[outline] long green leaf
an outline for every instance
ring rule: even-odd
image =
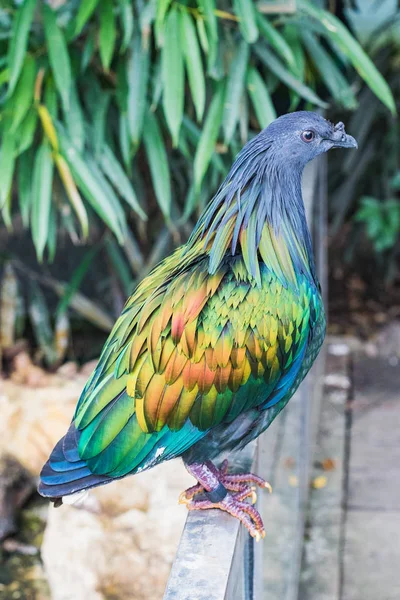
[[[18,128],[18,135],[16,140],[17,144],[16,151],[16,156],[22,153],[29,148],[32,144],[35,134],[38,118],[38,114],[36,109],[31,108]]]
[[[72,274],[71,278],[64,291],[55,311],[57,316],[65,313],[69,306],[74,295],[79,288],[85,276],[93,262],[93,260],[99,250],[100,246],[97,245],[86,252],[83,258]]]
[[[306,47],[310,55],[313,59],[316,68],[319,72],[323,81],[337,102],[346,108],[352,110],[356,108],[358,104],[354,93],[349,82],[345,78],[333,60],[311,32],[303,30],[302,35]]]
[[[326,36],[332,40],[337,45],[344,55],[348,57],[351,62],[360,75],[371,89],[387,108],[394,114],[396,114],[396,108],[394,99],[391,91],[387,83],[358,42],[340,20],[332,14],[315,6],[309,2],[304,0],[299,0],[299,8],[307,15],[315,19],[324,26],[326,32]]]
[[[111,94],[107,91],[103,91],[103,93],[99,95],[97,102],[93,109],[93,118],[92,141],[94,152],[97,157],[100,154],[103,147],[107,122],[107,117],[111,99]]]
[[[178,146],[179,133],[183,116],[184,98],[184,71],[183,58],[181,46],[178,42],[177,37],[179,30],[179,16],[178,9],[171,9],[166,19],[164,44],[162,50],[162,69],[163,91],[163,104],[166,120],[171,133],[174,146]]]
[[[154,114],[148,111],[146,118],[146,126],[143,133],[143,137],[149,165],[152,177],[153,185],[158,203],[166,219],[170,220],[171,202],[171,186],[168,161],[167,155],[158,123]]]
[[[29,218],[32,202],[32,179],[34,156],[33,152],[31,150],[23,153],[20,157],[19,156],[17,169],[18,193],[18,201],[23,224],[26,229],[29,224]]]
[[[2,134],[2,142],[0,152],[0,207],[3,208],[6,203],[11,190],[11,186],[13,177],[15,162],[15,135],[8,129]]]
[[[71,68],[69,56],[63,33],[57,24],[55,12],[47,5],[43,3],[42,8],[44,27],[48,50],[50,63],[53,73],[55,82],[63,103],[65,110],[69,110],[69,100],[71,84]]]
[[[215,0],[199,0],[198,4],[201,8],[203,13],[208,35],[208,53],[207,70],[210,75],[212,74],[217,56],[218,44],[218,31],[217,18],[215,12],[216,11]]]
[[[44,295],[35,281],[31,281],[30,286],[30,293],[29,314],[34,334],[39,347],[42,351],[48,364],[52,364],[56,362],[57,358],[53,342],[53,334],[50,322],[50,313]]]
[[[79,4],[79,8],[76,20],[75,35],[79,35],[86,23],[89,19],[93,13],[96,7],[100,0],[81,0]]]
[[[261,60],[284,84],[291,88],[300,95],[300,96],[314,104],[323,108],[327,108],[328,104],[320,99],[319,96],[308,87],[291,74],[283,65],[277,57],[264,46],[256,45],[255,48],[255,52]]]
[[[10,41],[8,55],[9,81],[8,94],[10,97],[15,88],[21,72],[27,47],[29,33],[36,5],[36,0],[25,0],[18,9],[14,18],[13,29]]]
[[[50,148],[48,142],[43,142],[36,153],[33,176],[32,220],[31,218],[32,236],[39,262],[43,261],[43,254],[47,241],[52,193],[53,171],[53,161]]]
[[[75,180],[87,199],[94,209],[115,234],[118,240],[122,243],[124,238],[124,228],[121,224],[121,209],[119,201],[113,193],[109,191],[109,186],[99,170],[88,157],[84,158],[74,146],[64,132],[59,129],[58,134],[61,149],[65,159],[72,171]]]
[[[241,97],[242,97],[245,87],[246,70],[249,58],[249,47],[246,41],[242,40],[230,66],[228,79],[223,118],[224,140],[227,145],[230,143],[239,119]]]
[[[68,133],[72,143],[79,152],[82,152],[85,144],[85,137],[84,118],[75,83],[74,81],[71,86],[70,103],[69,111],[64,111],[64,119],[68,128]]]
[[[12,103],[13,115],[11,125],[11,130],[15,132],[18,127],[25,117],[33,101],[33,96],[36,73],[36,62],[34,58],[27,53],[19,80],[16,86],[13,96],[9,99],[9,103]]]
[[[117,32],[116,31],[115,19],[112,0],[101,0],[100,5],[100,20],[99,43],[99,50],[102,63],[105,70],[108,71],[110,66],[114,50]]]
[[[89,224],[86,210],[68,165],[63,156],[56,154],[55,157],[55,162],[61,179],[68,197],[72,205],[81,225],[83,237],[85,240],[88,236],[89,230]]]
[[[257,23],[261,34],[269,43],[272,47],[286,62],[289,68],[293,68],[296,64],[296,60],[292,49],[284,38],[271,23],[267,18],[258,13],[257,16]]]
[[[215,145],[217,140],[222,118],[224,106],[225,90],[225,86],[221,82],[213,98],[208,112],[197,148],[194,161],[194,181],[197,193],[199,190],[203,179],[206,172],[212,156],[215,150]]]
[[[197,39],[196,30],[192,19],[187,12],[182,11],[180,15],[180,31],[183,50],[193,102],[195,106],[197,119],[199,121],[201,120],[204,112],[205,102],[205,87],[204,74],[199,45]]]
[[[149,52],[148,41],[137,32],[133,39],[131,55],[127,64],[128,98],[127,115],[129,128],[132,141],[136,146],[139,144],[142,132],[144,115],[146,107],[149,66]]]
[[[147,220],[147,216],[140,205],[130,181],[121,165],[111,150],[109,146],[104,145],[100,157],[100,164],[104,173],[122,197],[129,205],[143,220]]]
[[[119,246],[115,242],[114,240],[109,237],[106,237],[105,242],[105,248],[108,255],[114,268],[113,269],[118,276],[122,284],[124,293],[127,297],[131,292],[132,294],[133,280],[132,274],[124,257],[123,256]]]
[[[133,32],[134,20],[132,2],[129,0],[119,0],[120,14],[120,20],[122,25],[123,31],[123,37],[120,50],[123,54],[127,49],[131,43]]]
[[[261,129],[263,129],[269,125],[276,117],[276,112],[267,88],[261,76],[255,67],[251,67],[248,69],[247,80],[247,84],[249,93],[257,119],[260,125]]]
[[[258,37],[258,31],[256,15],[256,8],[254,0],[235,0],[233,2],[236,15],[239,17],[239,26],[245,40],[250,44],[255,42]]]

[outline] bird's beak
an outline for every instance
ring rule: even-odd
[[[341,139],[334,139],[332,140],[333,144],[333,147],[338,148],[358,148],[358,146],[357,142],[353,136],[346,134],[341,134]]]
[[[333,135],[330,140],[332,143],[332,147],[337,148],[358,148],[358,144],[354,137],[353,137],[345,133],[344,124],[341,122],[335,126]]]

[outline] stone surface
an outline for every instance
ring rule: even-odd
[[[347,517],[346,532],[346,544],[344,562],[344,582],[341,600],[400,600],[400,577],[399,573],[400,557],[400,511],[389,511],[351,510]]]
[[[52,600],[105,600],[111,598],[129,600],[157,599],[162,597],[188,511],[177,503],[180,492],[194,483],[179,460],[159,465],[156,471],[150,471],[92,490],[82,509],[71,506],[51,507],[42,548],[42,555],[52,594]]]
[[[342,525],[344,517],[343,506],[344,495],[343,482],[344,472],[346,468],[345,460],[346,410],[350,386],[342,383],[349,381],[350,367],[349,347],[344,341],[328,344],[324,394],[312,476],[313,481],[321,481],[322,485],[313,489],[311,493],[308,514],[308,527],[306,531],[299,595],[299,600],[339,600],[341,573],[340,555],[342,551],[343,535]]]
[[[354,397],[351,403],[351,429],[347,511],[345,526],[345,542],[343,562],[343,581],[342,600],[398,600],[400,596],[400,578],[399,573],[400,553],[400,371],[389,358],[371,358],[357,355],[354,360]]]
[[[48,520],[42,551],[46,573],[51,589],[51,600],[105,600],[116,599],[137,600],[162,597],[187,513],[186,507],[178,505],[179,493],[194,483],[179,460],[160,466],[155,470],[132,477],[92,491],[84,507],[79,509],[72,506],[48,509]],[[0,380],[0,456],[6,451],[24,466],[32,476],[37,477],[43,464],[57,441],[67,430],[79,396],[93,365],[78,372],[74,363],[64,365],[55,375],[46,374],[22,355],[17,362],[17,368],[12,379]],[[25,532],[19,531],[16,540],[7,545],[9,549],[6,570],[0,574],[0,599],[23,598],[38,600],[45,595],[24,596],[14,577],[21,579],[37,576],[42,583],[43,575],[38,554],[20,561],[23,552],[29,552],[18,539]]]
[[[351,404],[352,412],[349,476],[349,495],[348,504],[349,508],[360,508],[400,510],[400,369],[385,359],[356,358],[354,362],[354,398]]]

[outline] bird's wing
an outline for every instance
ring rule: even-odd
[[[74,419],[79,435],[79,457],[85,460],[93,472],[121,476],[137,468],[146,468],[158,462],[180,454],[207,433],[209,429],[223,422],[230,422],[242,412],[256,406],[261,406],[276,390],[279,380],[297,373],[309,332],[310,312],[313,308],[313,298],[306,281],[297,293],[282,286],[268,269],[262,268],[262,287],[249,277],[243,259],[237,257],[221,265],[212,276],[207,271],[208,260],[204,256],[196,259],[195,251],[186,264],[181,262],[179,269],[171,267],[179,256],[172,257],[143,282],[127,303],[104,348],[99,364],[81,396]]]

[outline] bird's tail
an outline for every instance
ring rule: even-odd
[[[48,498],[54,502],[56,506],[61,505],[63,496],[68,496],[90,488],[108,483],[112,478],[105,475],[95,474],[90,471],[85,460],[81,460],[78,453],[78,445],[79,433],[72,422],[67,433],[56,445],[40,474],[40,482],[38,488],[38,492],[43,496]]]

